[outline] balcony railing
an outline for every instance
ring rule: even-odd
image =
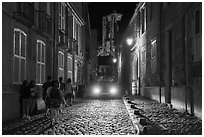
[[[33,3],[23,2],[19,2],[18,4],[17,2],[16,12],[14,12],[14,17],[19,20],[28,25],[32,26],[34,23],[34,5]]]
[[[36,11],[36,24],[39,29],[44,32],[48,34],[51,34],[52,28],[52,22],[51,18],[48,14],[43,11],[34,10]]]
[[[69,51],[68,52],[76,53],[78,56],[78,46],[77,42],[74,38],[70,37],[69,37],[60,30],[59,31],[59,45],[60,47],[65,49]]]

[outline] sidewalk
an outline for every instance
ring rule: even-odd
[[[133,96],[127,96],[123,98],[125,104],[131,118],[136,129],[139,130],[138,134],[157,135],[202,135],[202,120],[199,119],[194,116],[191,116],[185,113],[183,113],[173,108],[169,108],[167,104],[161,103],[156,102],[158,101],[150,100],[141,96],[135,96],[137,95]]]

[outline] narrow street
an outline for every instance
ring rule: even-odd
[[[129,116],[122,99],[112,100],[104,100],[84,99],[75,101],[74,105],[70,107],[65,108],[63,113],[60,116],[58,121],[59,121],[57,125],[55,125],[54,131],[49,127],[50,123],[49,119],[45,118],[43,114],[34,117],[29,121],[25,121],[19,120],[14,123],[3,125],[3,129],[2,134],[21,134],[25,135],[44,134],[48,135],[52,134],[63,135],[120,135],[135,134],[133,126]]]
[[[60,1],[52,2],[19,2],[2,2],[2,101],[2,135],[9,135],[202,135],[202,119],[203,115],[202,86],[202,2],[154,2],[122,1],[64,2]],[[49,107],[50,111],[48,116],[46,112]]]

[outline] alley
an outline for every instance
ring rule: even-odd
[[[14,123],[3,125],[3,134],[24,134],[22,135],[29,134],[31,135],[36,134],[43,134],[50,135],[48,134],[75,135],[109,135],[113,134],[120,135],[135,134],[135,131],[132,125],[131,119],[130,119],[127,111],[121,99],[113,100],[104,100],[85,99],[81,100],[77,100],[73,106],[65,108],[64,112],[60,115],[58,124],[55,125],[54,132],[49,126],[50,124],[49,119],[44,117],[43,114],[37,115],[39,116],[32,117],[31,121],[19,121],[19,120]]]
[[[202,135],[202,94],[202,2],[139,2],[135,1],[129,2],[112,1],[104,2],[66,2],[59,1],[55,2],[2,2],[2,101],[2,135],[9,135],[131,135]],[[73,105],[62,108],[56,124],[52,117],[45,116],[45,108],[59,108],[61,103],[69,106],[71,98],[75,99]]]

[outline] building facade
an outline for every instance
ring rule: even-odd
[[[11,120],[20,116],[20,104],[19,100],[20,96],[19,91],[20,86],[24,80],[30,81],[35,79],[37,86],[36,86],[38,98],[41,98],[42,89],[40,88],[45,81],[47,76],[51,76],[55,80],[62,76],[64,81],[68,78],[72,79],[73,84],[78,85],[84,85],[84,81],[86,81],[84,63],[87,59],[85,46],[89,45],[89,41],[87,35],[88,32],[86,28],[89,26],[89,20],[83,18],[88,16],[88,12],[83,12],[88,8],[86,3],[44,3],[34,2],[36,3],[25,2],[13,2],[11,3],[3,2],[2,7],[2,58],[2,112],[2,121],[5,122]]]
[[[201,11],[202,7],[201,3],[150,3],[139,3],[123,37],[121,44],[121,56],[119,69],[120,71],[120,77],[121,81],[126,82],[125,89],[128,89],[131,94],[138,94],[158,101],[162,103],[169,103],[174,107],[185,111],[191,114],[194,114],[198,117],[202,118],[202,83],[201,85],[202,77],[202,62],[201,39],[202,35],[201,28]],[[128,38],[129,44],[125,43]],[[126,65],[126,68],[122,67]]]

